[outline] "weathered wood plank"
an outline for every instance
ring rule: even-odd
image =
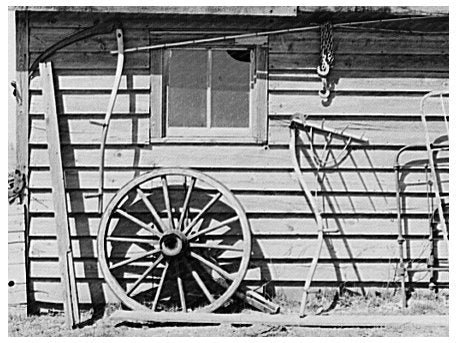
[[[159,30],[207,30],[254,30],[259,31],[271,28],[298,26],[303,26],[303,22],[293,17],[281,18],[277,18],[265,16],[254,17],[250,16],[238,16],[235,22],[231,16],[221,16],[195,15],[187,16],[181,15],[161,14],[153,15],[145,13],[135,13],[133,14],[122,14],[122,23],[125,30],[136,28]],[[31,27],[70,28],[84,28],[92,26],[97,22],[111,18],[113,17],[107,14],[93,12],[81,13],[65,11],[67,12],[31,12]]]
[[[312,190],[324,189],[328,191],[369,192],[396,192],[396,183],[393,169],[389,171],[345,170],[336,169],[328,171],[320,171],[319,176],[323,178],[323,182],[318,182],[314,170],[303,171],[303,178]],[[236,191],[302,191],[294,173],[286,170],[282,171],[252,171],[235,170],[230,172],[224,171],[209,171],[205,173],[221,182],[230,189]],[[88,189],[96,189],[98,185],[98,171],[74,170],[65,170],[65,186],[67,190]],[[138,175],[145,172],[133,169],[130,170],[105,171],[104,188],[109,189],[118,189]],[[416,169],[402,173],[402,185],[407,185],[407,192],[427,192],[428,188],[426,183],[428,179],[424,170]],[[31,170],[29,188],[51,188],[50,172],[41,170]],[[449,169],[438,170],[441,180],[449,180]],[[449,183],[442,183],[442,192],[449,192]]]
[[[20,171],[23,175],[28,175],[28,169],[29,153],[27,141],[29,134],[29,87],[28,66],[30,57],[29,50],[29,17],[27,12],[17,12],[16,15],[16,66],[16,83],[17,87],[16,104],[16,169]],[[24,202],[27,203],[27,197]]]
[[[336,55],[343,54],[400,54],[449,54],[449,34],[444,34],[440,35],[432,34],[405,33],[375,32],[370,30],[364,31],[362,27],[360,30],[350,30],[343,28],[335,28],[333,31],[333,44]],[[277,35],[272,35],[269,40],[270,53],[314,53],[320,50],[320,32],[317,30]]]
[[[107,52],[57,52],[48,59],[52,62],[56,69],[65,69],[70,70],[81,69],[93,69],[97,70],[102,69],[115,69],[116,65],[117,57]],[[149,66],[149,55],[146,53],[136,53],[134,54],[129,54],[125,59],[125,67],[131,69],[147,69]],[[34,60],[38,57],[39,53],[30,53],[30,60]]]
[[[374,78],[346,78],[337,78],[334,87],[335,91],[347,91],[351,92],[358,91],[383,92],[390,92],[394,91],[401,92],[428,92],[433,90],[442,89],[449,80],[441,78],[396,78],[390,77],[384,78],[380,77]],[[311,91],[322,88],[322,82],[315,71],[303,74],[285,73],[270,73],[269,78],[269,90],[275,92],[284,92],[288,91],[292,92]]]
[[[84,304],[115,303],[119,303],[119,301],[109,288],[108,285],[100,280],[90,280],[88,281],[82,281],[78,282],[78,293],[80,296],[80,302]],[[52,304],[63,303],[58,292],[58,284],[54,281],[32,280],[31,285],[33,295],[36,301]],[[302,294],[302,281],[298,285],[295,283],[280,282],[270,283],[277,293],[284,295],[290,300],[300,301]],[[315,290],[325,287],[329,287],[335,291],[334,281],[328,283],[320,283],[311,288]],[[416,283],[415,286],[424,288],[428,288],[428,281],[426,282]],[[381,283],[376,283],[377,289],[387,286],[385,282]],[[365,291],[373,287],[373,283],[366,283]],[[360,292],[360,287],[351,287],[356,292]],[[266,282],[256,283],[257,288]],[[396,287],[396,283],[390,283],[390,287]]]
[[[144,144],[149,141],[149,118],[139,118],[132,115],[132,119],[121,119],[113,118],[108,133],[107,144],[113,143],[117,144],[128,143],[137,143]],[[82,144],[87,143],[100,143],[100,134],[101,126],[92,124],[88,119],[82,118],[73,119],[65,116],[65,119],[59,121],[59,127],[62,143]],[[47,143],[44,129],[45,121],[40,119],[33,119],[31,123],[31,132],[30,143]]]
[[[316,235],[316,226],[314,218],[298,218],[294,215],[286,215],[279,218],[274,217],[258,218],[248,216],[252,234],[256,236],[270,236],[281,237],[285,236]],[[397,235],[398,231],[397,222],[395,219],[383,218],[375,218],[371,219],[363,218],[327,218],[323,221],[328,229],[340,229],[334,235],[344,234],[345,235],[357,235],[362,236],[366,235],[387,236],[393,237]],[[78,214],[69,218],[70,231],[72,236],[89,236],[96,237],[98,232],[100,218],[91,216],[87,214]],[[56,231],[54,219],[51,217],[36,217],[32,215],[30,227],[30,237],[55,237]],[[405,218],[403,222],[409,236],[420,235],[425,236],[429,234],[429,221],[425,218],[423,219]],[[212,221],[207,224],[211,225]]]
[[[360,315],[354,316],[342,315],[338,316],[308,316],[304,318],[300,318],[295,314],[280,314],[273,316],[262,313],[239,313],[211,314],[207,313],[197,314],[178,312],[173,313],[165,311],[161,312],[145,311],[134,311],[118,310],[111,315],[110,319],[116,322],[151,323],[168,323],[173,322],[197,325],[213,324],[248,325],[259,324],[263,325],[282,326],[314,327],[323,328],[332,327],[345,328],[357,326],[358,327],[382,327],[406,325],[422,325],[432,327],[440,326],[448,328],[449,316],[433,316],[425,321],[419,316],[382,316],[377,315],[373,316]]]
[[[331,259],[335,261],[339,259],[359,259],[363,260],[398,259],[398,244],[395,237],[389,239],[383,238],[363,238],[334,237],[326,239],[321,255],[321,259]],[[257,238],[253,240],[251,258],[264,260],[273,259],[288,259],[292,260],[303,259],[311,259],[315,249],[316,239],[297,237],[283,237],[281,238]],[[56,239],[30,239],[29,258],[58,258]],[[75,258],[97,258],[96,240],[92,238],[83,238],[72,239],[72,245]],[[410,239],[408,243],[408,258],[415,259],[420,258],[427,259],[429,241],[427,239]],[[116,250],[113,257],[124,259],[132,257],[144,252],[144,248],[133,245],[125,244],[125,251]],[[448,258],[448,253],[445,242],[441,240],[437,242],[437,252],[438,258]],[[240,252],[229,252],[225,251],[217,258],[231,258],[240,256]],[[223,242],[233,242],[234,237],[224,237]]]
[[[61,28],[57,29],[42,27],[32,27],[30,31],[30,37],[29,48],[31,53],[41,52],[48,48],[48,47],[69,36],[74,33],[81,31],[75,28]],[[114,29],[113,32],[94,36],[78,41],[59,50],[59,52],[103,52],[108,53],[112,50],[117,50],[117,45]],[[149,41],[149,30],[135,29],[131,29],[125,31],[124,38],[125,48],[148,45]]]
[[[425,136],[423,124],[419,121],[415,120],[407,121],[385,120],[363,120],[363,118],[357,121],[331,118],[326,120],[324,126],[339,131],[358,137],[362,136],[369,140],[369,144],[382,145],[398,145],[425,144]],[[273,144],[287,144],[290,140],[290,120],[270,119],[269,132],[269,142]],[[427,122],[431,142],[442,137],[447,134],[447,127],[443,117],[436,117],[437,121],[429,121]],[[325,135],[317,133],[314,136],[314,144],[325,144]],[[322,126],[323,120],[312,120],[306,120],[311,124]],[[301,132],[300,136],[303,142],[308,143],[307,133]],[[334,145],[339,140],[335,138]]]
[[[8,235],[8,305],[18,305],[27,303],[27,294],[26,285],[29,275],[26,275],[26,265],[25,238],[23,214],[21,211],[21,218],[19,227],[15,229],[11,227],[11,219],[9,215],[8,224],[9,228]],[[21,205],[16,207],[22,207]]]
[[[225,16],[230,15],[242,16],[246,15],[251,16],[295,16],[297,13],[297,8],[293,6],[243,6],[239,7],[225,6],[66,6],[64,10],[82,13],[112,13],[110,12],[137,14],[144,14],[193,15],[221,15]],[[30,11],[39,12],[53,11],[61,12],[63,7],[55,6],[50,6],[46,7],[40,6],[17,6],[18,9],[26,9]],[[404,8],[402,13],[405,13]]]
[[[117,296],[113,294],[113,293],[107,284],[101,280],[78,280],[77,287],[80,304],[96,304],[119,303]],[[30,283],[30,292],[35,300],[36,301],[51,304],[62,304],[63,300],[59,290],[60,284],[54,280],[32,280]]]
[[[362,215],[389,215],[394,216],[396,212],[396,200],[395,195],[390,193],[378,194],[346,192],[338,193],[324,193],[324,199],[321,195],[316,198],[319,208],[324,208],[323,213]],[[313,215],[302,193],[292,194],[274,194],[249,192],[236,195],[248,213],[274,213],[279,214],[292,213],[306,215]],[[95,191],[76,191],[67,192],[67,199],[70,213],[82,212],[97,213],[97,198],[90,197]],[[30,212],[54,212],[51,193],[47,192],[31,192]],[[424,194],[419,197],[410,195],[404,199],[403,207],[406,214],[428,214],[428,200]],[[209,202],[209,194],[195,193],[191,203],[191,208],[201,208],[200,204]],[[173,191],[170,196],[172,203],[181,204],[184,199],[184,195]],[[227,213],[228,209],[223,204],[217,202],[212,211],[216,212]],[[108,203],[115,193],[109,189],[104,191],[104,202]],[[151,199],[159,208],[163,207],[160,197]],[[133,207],[132,211],[145,211],[142,209]]]
[[[13,285],[8,287],[8,306],[25,305],[27,305],[27,285],[24,283],[16,283]],[[25,309],[21,309],[21,313],[25,314],[26,310]],[[59,299],[61,302],[60,298]]]
[[[316,94],[270,94],[269,99],[269,113],[272,114],[315,113],[324,113],[328,114],[335,113],[368,113],[401,114],[420,114],[420,96],[398,96],[354,95],[340,95],[336,91],[329,105],[323,105],[316,89]],[[441,100],[437,99],[431,99],[425,106],[426,113],[435,114],[442,114]],[[448,97],[443,100],[447,109],[448,107]]]
[[[329,282],[333,281],[344,282],[394,282],[399,280],[398,267],[396,263],[366,263],[336,262],[322,261],[317,268],[314,280],[320,282]],[[304,280],[309,270],[309,263],[278,263],[254,261],[249,269],[244,280],[248,281],[263,280],[300,282]],[[47,260],[43,261],[39,260],[32,260],[30,264],[30,277],[43,279],[46,278],[54,278],[58,277],[58,267],[56,262]],[[96,260],[76,261],[75,266],[76,276],[81,279],[83,278],[94,279],[102,279],[103,276]],[[122,277],[130,282],[135,280],[148,265],[147,263],[135,263],[130,269],[126,269]],[[412,277],[413,282],[422,280],[427,277],[427,272],[416,272]],[[443,272],[438,274],[440,282],[448,282],[448,272]],[[426,264],[421,264],[417,263],[414,268],[426,268]]]
[[[114,79],[114,74],[110,75],[99,75],[95,74],[93,75],[89,74],[85,75],[68,75],[64,74],[62,75],[55,75],[55,81],[59,91],[70,90],[111,90]],[[139,90],[150,89],[150,76],[146,75],[132,74],[127,75],[122,75],[119,90]],[[41,90],[41,78],[38,76],[32,79],[30,83],[30,90]]]
[[[28,68],[30,56],[29,53],[29,16],[27,12],[16,12],[15,20],[16,56],[15,66],[16,74],[16,116],[15,120],[16,124],[15,140],[16,144],[15,148],[16,152],[16,169],[26,176],[26,184],[28,181],[29,159],[29,149],[28,144],[29,130],[29,85]],[[23,201],[25,205],[19,205],[13,204],[8,207],[8,264],[16,264],[13,272],[9,267],[8,274],[9,279],[8,288],[8,305],[22,305],[27,304],[27,289],[26,285],[28,278],[26,274],[25,251],[25,234],[28,230],[28,224],[26,220],[29,199],[26,191]],[[10,241],[10,234],[16,235],[17,240]]]
[[[25,218],[24,213],[25,209],[23,205],[18,205],[20,204],[13,203],[8,206],[8,232],[23,232],[26,230],[25,223]]]
[[[194,146],[177,145],[137,146],[108,146],[106,151],[105,166],[109,168],[128,167],[141,168],[149,170],[158,167],[173,167],[177,166],[210,170],[228,169],[233,170],[259,169],[272,171],[277,169],[293,171],[291,157],[287,143],[278,148],[274,146],[270,150],[260,146],[210,146],[200,145],[197,150]],[[403,146],[374,146],[370,145],[361,147],[355,146],[351,149],[351,154],[337,167],[342,168],[360,168],[392,170],[396,153]],[[64,167],[97,167],[99,162],[97,152],[99,147],[91,147],[63,145]],[[401,163],[416,162],[412,167],[423,167],[427,163],[427,154],[425,150],[419,151],[408,151],[401,155]],[[46,149],[33,147],[31,151],[30,166],[37,167],[49,167],[49,162]],[[308,169],[313,166],[301,157],[301,166]],[[303,155],[303,150],[311,148],[307,145],[298,147]],[[448,161],[447,155],[443,153],[439,155]],[[322,153],[322,146],[316,148],[318,153]],[[335,152],[338,147],[331,147]],[[344,146],[340,145],[340,149]]]
[[[25,271],[25,267],[24,269],[25,262],[21,262],[23,263],[8,263],[8,285],[9,287],[13,287],[18,284],[25,284],[27,279],[30,276],[26,276]],[[56,267],[55,272],[56,272],[55,276],[59,278],[58,265],[57,263],[55,266]]]
[[[67,328],[72,328],[80,322],[80,317],[78,299],[76,288],[75,272],[73,262],[73,254],[70,239],[68,220],[68,211],[65,192],[64,175],[62,160],[57,112],[53,76],[51,62],[40,63],[40,73],[42,80],[44,110],[45,116],[45,126],[46,136],[49,148],[48,151],[49,155],[52,186],[53,205],[55,214],[55,220],[57,229],[57,242],[59,259],[58,263],[64,301],[64,306]]]
[[[394,71],[400,71],[404,70],[408,71],[419,70],[423,72],[432,71],[440,71],[445,72],[449,70],[449,56],[445,55],[435,56],[436,55],[379,54],[373,55],[353,54],[339,54],[335,56],[335,61],[333,66],[334,70],[369,70],[382,71],[387,70]],[[269,53],[269,69],[316,69],[319,62],[319,49],[313,54],[304,53],[302,54],[280,53]]]
[[[71,94],[66,93],[62,94],[58,94],[56,100],[59,113],[71,114],[74,113],[89,113],[96,114],[105,112],[109,97],[109,94]],[[149,94],[142,93],[123,94],[119,94],[114,108],[113,113],[149,113]],[[42,95],[35,94],[31,96],[30,113],[33,114],[39,114],[43,113]]]

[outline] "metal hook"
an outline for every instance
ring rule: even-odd
[[[322,78],[324,78],[329,74],[330,70],[330,66],[326,60],[327,59],[323,59],[321,63],[322,64],[317,67],[317,74]]]

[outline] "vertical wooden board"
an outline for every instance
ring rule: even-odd
[[[29,55],[29,20],[27,12],[21,12],[17,11],[16,16],[16,80],[18,96],[18,103],[16,107],[16,157],[17,169],[21,172],[27,175],[28,165],[28,149],[29,121],[29,79],[28,75]]]
[[[51,64],[49,61],[48,63],[40,63],[40,74],[42,77],[42,81],[47,139],[51,173],[51,177],[53,182],[53,200],[55,215],[56,226],[58,229],[57,236],[59,263],[62,290],[64,299],[64,307],[66,314],[66,323],[68,328],[72,328],[80,322],[78,298],[76,287],[76,282],[74,273],[73,256],[68,224],[67,212],[67,203],[65,193],[64,178],[59,133],[59,129],[55,99],[54,83]]]

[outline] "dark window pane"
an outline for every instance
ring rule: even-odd
[[[212,57],[211,111],[212,117],[211,119],[212,127],[249,127],[249,103],[250,63],[247,61],[241,61],[232,57],[227,51],[218,51],[214,50]]]
[[[203,50],[195,50],[173,49],[170,60],[169,71],[168,106],[168,125],[172,127],[206,127],[206,122],[207,81],[207,51]]]

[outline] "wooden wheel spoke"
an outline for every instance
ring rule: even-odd
[[[147,230],[155,235],[159,237],[161,236],[161,233],[153,228],[152,225],[148,224],[147,224],[139,219],[120,209],[117,209],[116,212],[117,213],[134,223],[143,228]]]
[[[143,238],[131,237],[115,236],[111,236],[106,238],[107,241],[115,242],[138,243],[142,243],[149,244],[153,245],[158,242],[158,240]]]
[[[184,260],[187,268],[196,282],[210,303],[212,303],[216,300],[214,298],[204,283],[200,276],[196,270],[192,268],[188,261]]]
[[[188,226],[184,229],[183,233],[186,234],[190,231],[206,212],[219,200],[222,195],[220,192],[213,197],[197,215]]]
[[[173,220],[171,207],[169,193],[167,180],[165,175],[161,177],[162,183],[163,193],[165,205],[167,211],[169,223],[169,227],[170,229],[174,229],[174,225]]]
[[[183,204],[183,205],[180,217],[178,224],[177,230],[181,231],[186,213],[187,213],[189,205],[192,192],[196,182],[196,178],[192,177],[188,188],[186,194]]]
[[[112,265],[112,266],[109,267],[110,270],[116,269],[117,268],[131,263],[141,259],[159,252],[161,250],[159,249],[156,249],[142,253],[138,255]]]
[[[134,291],[153,269],[156,268],[159,263],[163,260],[163,256],[160,256],[152,265],[147,268],[145,272],[141,275],[133,285],[131,289],[126,293],[129,297]]]
[[[152,204],[142,190],[138,188],[137,190],[137,194],[138,194],[145,205],[151,213],[156,222],[157,222],[159,231],[163,232],[162,233],[166,231],[162,220],[160,216]]]
[[[191,248],[198,248],[217,249],[223,250],[236,251],[242,252],[245,250],[242,248],[236,247],[229,245],[212,244],[208,243],[197,243],[191,242],[189,244]]]
[[[183,312],[187,312],[187,308],[186,303],[184,290],[182,277],[181,276],[179,265],[179,261],[176,261],[175,264],[177,276],[177,282],[178,290],[180,298],[181,305],[182,309]]]
[[[238,216],[236,216],[231,218],[230,218],[213,226],[199,231],[189,236],[188,239],[191,240],[205,234],[216,230],[220,228],[230,224],[238,220]]]
[[[212,262],[206,259],[200,255],[194,252],[191,252],[190,255],[197,260],[214,270],[227,280],[234,280],[234,277],[219,266]]]
[[[166,276],[169,265],[168,261],[167,263],[166,261],[164,269],[162,273],[160,281],[155,295],[152,306],[152,311],[155,311],[156,307],[160,297],[160,293],[161,293]]]
[[[224,305],[240,285],[247,271],[251,254],[251,234],[247,217],[242,205],[228,188],[212,177],[197,170],[178,168],[157,168],[134,178],[116,193],[101,216],[97,238],[97,252],[98,260],[104,279],[122,303],[133,310],[166,311],[181,311],[185,313],[196,310],[212,312]],[[205,192],[201,194],[200,184],[204,185]],[[222,216],[219,209],[228,214]]]

